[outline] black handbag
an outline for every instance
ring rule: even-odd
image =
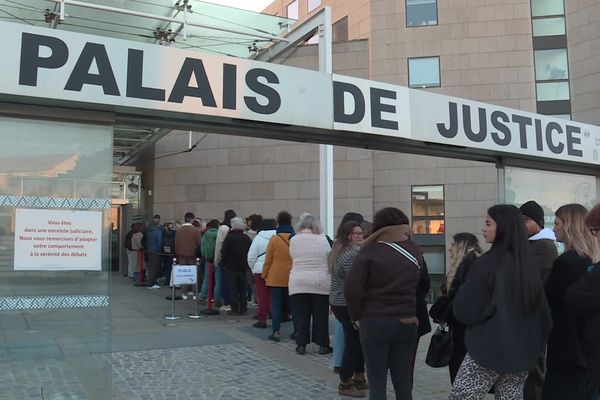
[[[431,338],[425,361],[427,365],[436,368],[444,367],[448,366],[451,358],[452,357],[453,347],[452,333],[445,324],[440,324]]]

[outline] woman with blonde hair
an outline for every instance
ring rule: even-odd
[[[459,233],[454,235],[450,250],[451,263],[446,282],[447,293],[449,306],[445,322],[452,333],[453,346],[452,349],[452,355],[448,366],[451,380],[453,384],[461,364],[467,352],[465,344],[465,325],[453,317],[452,310],[452,303],[459,291],[461,286],[465,283],[471,266],[474,262],[482,253],[477,237],[470,233]]]
[[[567,289],[578,281],[585,275],[593,260],[599,260],[600,247],[594,242],[594,238],[586,226],[585,221],[588,212],[586,208],[579,204],[569,204],[561,206],[556,212],[554,231],[558,241],[565,244],[565,252],[556,259],[545,285],[545,289],[552,315],[553,327],[548,342],[546,367],[547,368],[542,397],[543,400],[564,399],[568,398],[574,400],[587,400],[592,398],[586,379],[586,358],[582,348],[575,319],[566,306],[565,297]]]
[[[591,261],[595,264],[589,267],[587,273],[576,283],[569,288],[565,297],[566,305],[577,322],[579,338],[586,360],[586,373],[587,387],[590,393],[598,395],[600,387],[600,274],[600,258],[595,258]],[[592,236],[597,247],[600,248],[600,204],[596,204],[588,214],[585,221],[587,227]]]

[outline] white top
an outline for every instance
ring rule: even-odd
[[[314,234],[309,230],[302,230],[292,237],[290,241],[290,253],[292,260],[292,267],[289,279],[289,294],[314,294],[329,295],[331,279],[328,269],[327,259],[331,248],[325,236]]]
[[[230,229],[227,225],[220,225],[217,234],[215,246],[215,252],[214,261],[215,265],[220,265],[221,257],[221,251],[223,243]]]
[[[248,263],[254,274],[261,274],[266,257],[266,251],[269,241],[272,236],[276,234],[276,230],[263,230],[258,233],[253,240],[248,253],[247,259]]]

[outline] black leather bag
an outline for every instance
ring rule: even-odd
[[[453,347],[452,332],[448,330],[447,326],[444,324],[440,324],[433,335],[432,335],[425,361],[427,365],[436,368],[444,367],[448,366],[452,355]]]
[[[449,312],[450,304],[447,296],[440,296],[436,301],[430,308],[429,313],[430,317],[432,318],[434,322],[439,324],[448,322],[446,319]]]

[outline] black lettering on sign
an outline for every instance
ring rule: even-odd
[[[542,125],[542,121],[538,119],[535,119],[535,123],[536,143],[536,147],[538,151],[543,151],[543,136]]]
[[[532,119],[524,116],[513,114],[512,117],[512,121],[517,123],[519,126],[520,143],[520,147],[527,150],[527,126],[532,126]]]
[[[181,68],[173,88],[167,102],[178,103],[183,103],[185,97],[195,97],[202,99],[202,104],[207,107],[217,107],[215,99],[203,64],[202,60],[193,58],[186,57],[186,58]],[[189,86],[193,74],[198,86]]]
[[[449,127],[446,127],[444,123],[438,123],[437,126],[438,131],[443,137],[448,138],[453,138],[457,135],[458,131],[458,118],[457,103],[453,102],[449,102]]]
[[[127,77],[126,92],[126,97],[163,101],[165,100],[165,90],[161,89],[146,87],[143,86],[143,51],[134,49],[129,49],[128,52]]]
[[[512,136],[509,128],[506,123],[510,122],[508,115],[501,111],[494,111],[491,115],[491,122],[493,127],[498,131],[503,134],[503,137],[500,136],[498,132],[492,131],[491,136],[495,143],[502,146],[506,146],[510,144]]]
[[[66,43],[59,39],[54,37],[23,33],[21,43],[19,84],[29,86],[37,86],[37,77],[39,68],[57,69],[65,65],[68,59],[69,52]],[[46,47],[51,50],[51,54],[47,57],[42,57],[39,55],[41,47]]]
[[[566,132],[567,152],[569,155],[574,156],[583,157],[582,149],[575,149],[574,146],[575,144],[580,145],[581,143],[581,137],[574,137],[573,134],[580,134],[581,132],[580,128],[570,125],[566,125]]]
[[[252,91],[266,98],[268,102],[264,105],[260,104],[255,96],[244,96],[244,100],[247,107],[252,111],[261,114],[267,115],[276,113],[279,109],[281,105],[281,99],[279,94],[274,88],[259,81],[259,78],[264,78],[267,83],[275,84],[279,84],[279,79],[275,73],[269,70],[261,68],[255,68],[248,71],[245,78],[246,84]]]
[[[237,86],[236,88],[237,80],[237,66],[233,64],[229,64],[225,63],[223,66],[223,108],[226,109],[236,110]]]
[[[469,105],[463,105],[463,125],[465,133],[467,138],[472,141],[478,143],[484,141],[487,135],[487,131],[486,112],[485,108],[478,108],[479,123],[479,132],[474,132],[472,128],[471,114]]]
[[[89,43],[88,41],[85,45],[73,69],[65,86],[65,90],[76,91],[81,91],[84,84],[101,86],[105,95],[121,96],[120,94],[108,55],[104,45],[96,43]],[[89,73],[91,66],[95,62],[99,74]]]
[[[337,122],[351,124],[356,124],[361,122],[365,114],[365,100],[362,91],[356,86],[349,83],[333,81],[333,95],[334,117],[334,122]],[[354,100],[354,110],[349,114],[345,114],[345,95],[346,93],[350,94]]]
[[[553,131],[556,131],[558,133],[563,133],[561,127],[558,123],[554,122],[549,122],[546,126],[546,140],[548,147],[553,153],[558,154],[562,152],[564,148],[564,144],[561,142],[555,145],[553,141]]]
[[[380,101],[383,98],[396,100],[396,92],[393,91],[375,88],[370,88],[371,121],[372,127],[383,128],[387,129],[398,130],[398,121],[384,120],[381,115],[384,112],[395,114],[396,110],[395,105],[389,104],[384,104]]]

